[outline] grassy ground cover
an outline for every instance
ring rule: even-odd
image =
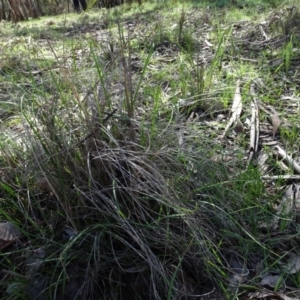
[[[254,2],[250,0],[236,6],[220,1],[215,3],[181,2],[171,1],[126,5],[107,10],[91,10],[86,13],[46,17],[17,24],[4,23],[0,24],[0,122],[0,246],[1,252],[0,295],[4,299],[299,299],[300,279],[299,230],[299,119],[300,7],[297,1],[266,1]]]

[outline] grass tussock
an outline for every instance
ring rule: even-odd
[[[21,276],[18,292],[43,299],[51,295],[77,295],[85,299],[98,299],[99,295],[104,299],[165,299],[166,294],[171,299],[210,292],[188,281],[206,283],[213,289],[214,284],[212,278],[221,272],[225,276],[226,268],[217,244],[218,238],[217,227],[221,224],[237,227],[224,211],[220,219],[220,212],[211,199],[196,202],[197,194],[208,184],[219,184],[212,182],[213,174],[219,173],[225,179],[227,175],[219,166],[210,166],[212,174],[192,181],[190,172],[199,173],[209,164],[200,154],[188,155],[176,149],[147,149],[127,139],[130,128],[121,128],[113,115],[105,124],[98,124],[94,131],[75,144],[74,134],[67,136],[67,132],[74,132],[78,125],[75,118],[61,124],[61,120],[47,105],[41,108],[33,121],[28,119],[29,128],[26,137],[27,164],[24,170],[15,157],[15,174],[11,180],[3,183],[8,201],[2,209],[6,211],[13,201],[18,202],[9,220],[22,229],[23,240],[19,244],[19,252],[32,250],[29,256],[39,266],[35,269],[25,259],[18,257],[19,263],[15,271]],[[7,255],[12,265],[16,265],[15,251]],[[97,125],[88,118],[86,122],[86,128]],[[118,140],[112,135],[113,130],[124,138]],[[42,258],[34,258],[39,249],[44,254]],[[15,282],[16,278],[11,275],[5,282]],[[211,188],[207,196],[214,197]],[[19,192],[9,193],[12,189]],[[6,269],[13,267],[7,264]]]

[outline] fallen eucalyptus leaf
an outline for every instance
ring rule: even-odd
[[[281,277],[278,275],[267,275],[263,277],[260,283],[260,284],[264,286],[275,287]]]
[[[292,298],[281,293],[271,292],[257,292],[253,293],[248,293],[249,299],[255,299],[272,300],[299,300],[299,298]]]
[[[24,286],[24,283],[19,282],[15,282],[10,284],[9,284],[6,290],[6,293],[10,295],[18,295]]]
[[[78,234],[78,232],[74,229],[72,227],[66,226],[65,227],[62,234],[64,240],[70,240],[75,238]]]
[[[44,261],[44,257],[46,256],[46,253],[44,249],[43,248],[39,248],[37,249],[32,251],[32,252],[29,257],[28,256],[26,260],[27,272],[27,277],[32,278],[37,272]]]
[[[20,237],[20,235],[21,235],[19,231],[15,226],[14,224],[8,221],[6,222],[0,223],[0,240],[9,241],[11,241],[15,239],[16,238]]]
[[[288,262],[286,266],[286,269],[289,274],[295,274],[299,272],[300,270],[300,257],[297,255],[292,253],[290,254],[291,258]]]

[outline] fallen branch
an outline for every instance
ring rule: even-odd
[[[291,175],[288,174],[284,175],[273,175],[275,176],[266,175],[259,177],[263,180],[276,180],[280,179],[285,180],[300,180],[300,175]]]
[[[276,147],[274,149],[278,151],[278,154],[289,167],[292,167],[294,172],[298,174],[300,174],[300,167],[296,161],[285,152],[285,150],[278,146],[274,146]]]

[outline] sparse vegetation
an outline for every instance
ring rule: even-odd
[[[0,101],[1,132],[0,137],[0,250],[0,291],[1,299],[289,299],[299,299],[300,258],[299,254],[299,108],[299,3],[290,1],[249,1],[210,1],[206,3],[169,1],[124,5],[106,10],[89,10],[85,13],[46,17],[17,24],[4,23],[0,24]]]

